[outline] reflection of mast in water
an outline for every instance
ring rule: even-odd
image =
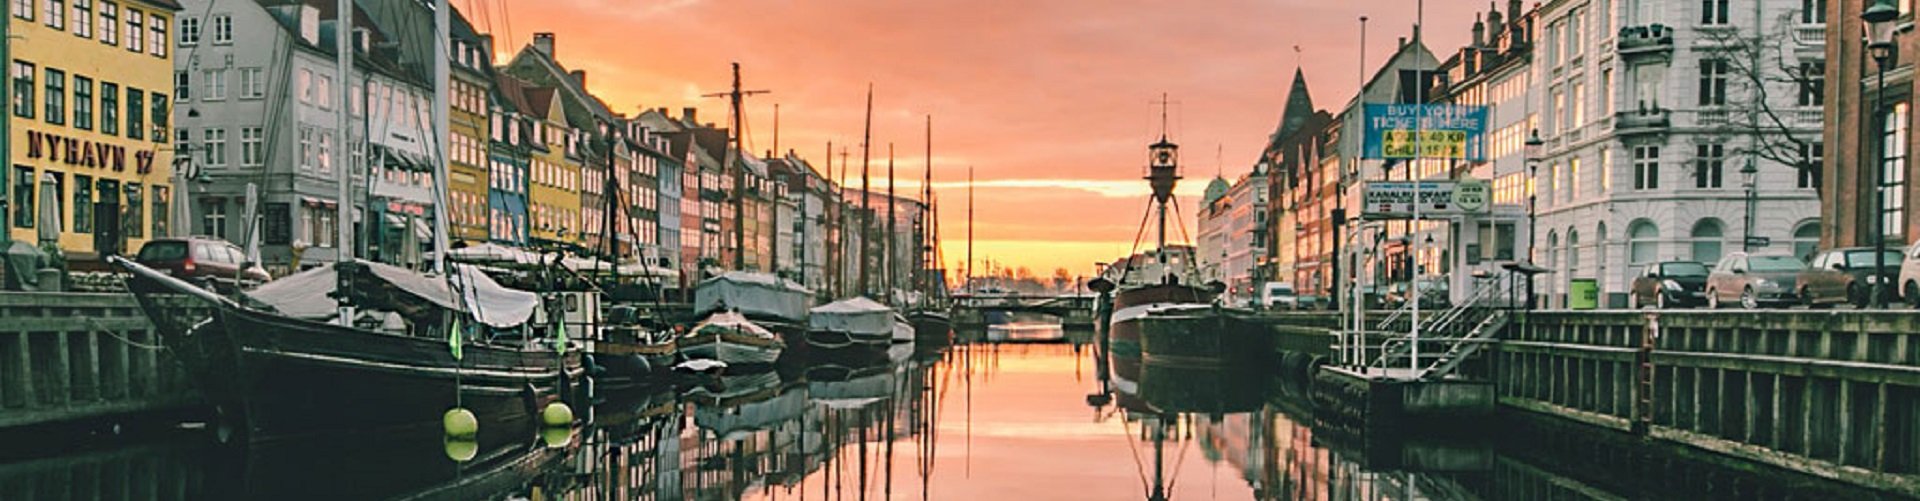
[[[1151,479],[1148,478],[1131,432],[1129,433],[1128,444],[1139,472],[1140,480],[1146,498],[1151,501],[1164,501],[1168,499],[1168,490],[1177,483],[1179,476],[1179,466],[1191,441],[1191,430],[1183,437],[1179,432],[1182,428],[1183,419],[1177,414],[1156,413],[1128,415],[1128,421],[1138,420],[1142,425],[1138,437],[1142,441],[1151,441],[1153,445],[1152,451],[1153,461]],[[1174,468],[1171,473],[1167,472],[1165,445],[1170,430],[1175,432],[1173,438],[1181,443],[1174,459]]]

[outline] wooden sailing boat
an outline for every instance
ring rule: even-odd
[[[534,336],[530,320],[542,301],[535,294],[504,288],[471,267],[446,267],[445,143],[435,142],[438,166],[434,171],[436,276],[353,258],[352,224],[352,168],[338,168],[339,261],[280,279],[233,299],[218,296],[181,280],[116,256],[108,261],[131,274],[127,284],[165,344],[197,382],[222,419],[248,440],[332,432],[355,432],[431,423],[451,407],[465,407],[478,417],[483,442],[527,433],[539,408],[561,397],[582,372],[580,357],[561,336],[550,340]],[[435,138],[446,138],[446,50],[436,53]],[[348,37],[336,37],[337,81],[348,82],[353,54]],[[341,33],[350,33],[355,10],[349,1],[339,0]],[[440,0],[434,21],[443,40],[450,26],[445,1]],[[337,133],[344,139],[350,131],[347,106],[337,106]],[[338,102],[347,103],[351,86],[340,85]],[[467,338],[468,330],[489,334]]]
[[[922,185],[921,200],[925,212],[918,230],[920,265],[916,272],[920,291],[918,303],[905,314],[914,329],[917,350],[931,350],[950,344],[952,340],[952,324],[944,304],[945,286],[941,283],[944,279],[938,272],[940,260],[939,255],[937,230],[929,231],[929,226],[937,227],[937,214],[933,197],[931,151],[931,115],[927,119],[927,147],[925,161],[925,174]]]

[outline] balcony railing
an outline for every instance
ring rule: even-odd
[[[1696,117],[1697,125],[1704,126],[1718,126],[1728,124],[1730,117],[1730,112],[1725,109],[1703,109],[1696,112]]]
[[[1823,126],[1824,110],[1819,107],[1812,107],[1791,112],[1792,120],[1791,125],[1798,127],[1819,128]]]
[[[1671,53],[1674,47],[1674,34],[1671,28],[1662,24],[1650,24],[1652,25],[1622,27],[1619,32],[1616,44],[1619,54],[1624,58],[1632,58],[1638,56],[1666,55]]]
[[[1804,46],[1824,46],[1825,42],[1826,29],[1824,25],[1818,24],[1804,24],[1793,27],[1792,32],[1794,40],[1797,44]]]
[[[1614,121],[1614,126],[1617,135],[1624,136],[1665,133],[1671,126],[1670,111],[1663,109],[1651,108],[1622,111],[1615,114]]]

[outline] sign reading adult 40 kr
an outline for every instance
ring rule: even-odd
[[[1362,217],[1368,219],[1411,219],[1417,207],[1422,218],[1438,218],[1485,213],[1490,206],[1490,190],[1486,182],[1474,178],[1455,181],[1391,182],[1369,181],[1363,187]]]
[[[1364,128],[1363,157],[1371,159],[1451,158],[1472,161],[1484,161],[1486,156],[1484,135],[1487,125],[1487,108],[1483,106],[1398,104],[1368,104],[1364,106],[1363,124]]]

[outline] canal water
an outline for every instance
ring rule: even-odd
[[[1878,495],[1752,466],[1726,463],[1686,451],[1659,449],[1617,436],[1554,423],[1488,423],[1491,433],[1409,434],[1391,439],[1349,436],[1346,423],[1316,423],[1301,384],[1267,370],[1161,367],[1104,358],[1090,334],[1027,326],[961,336],[978,342],[945,348],[924,347],[885,365],[854,368],[792,360],[773,372],[723,378],[687,388],[601,389],[577,429],[531,431],[518,443],[448,444],[432,422],[415,429],[267,443],[220,444],[215,431],[190,423],[155,432],[99,437],[40,436],[0,447],[0,500],[431,499],[865,500],[870,499],[1754,499],[1758,498],[1867,499]]]

